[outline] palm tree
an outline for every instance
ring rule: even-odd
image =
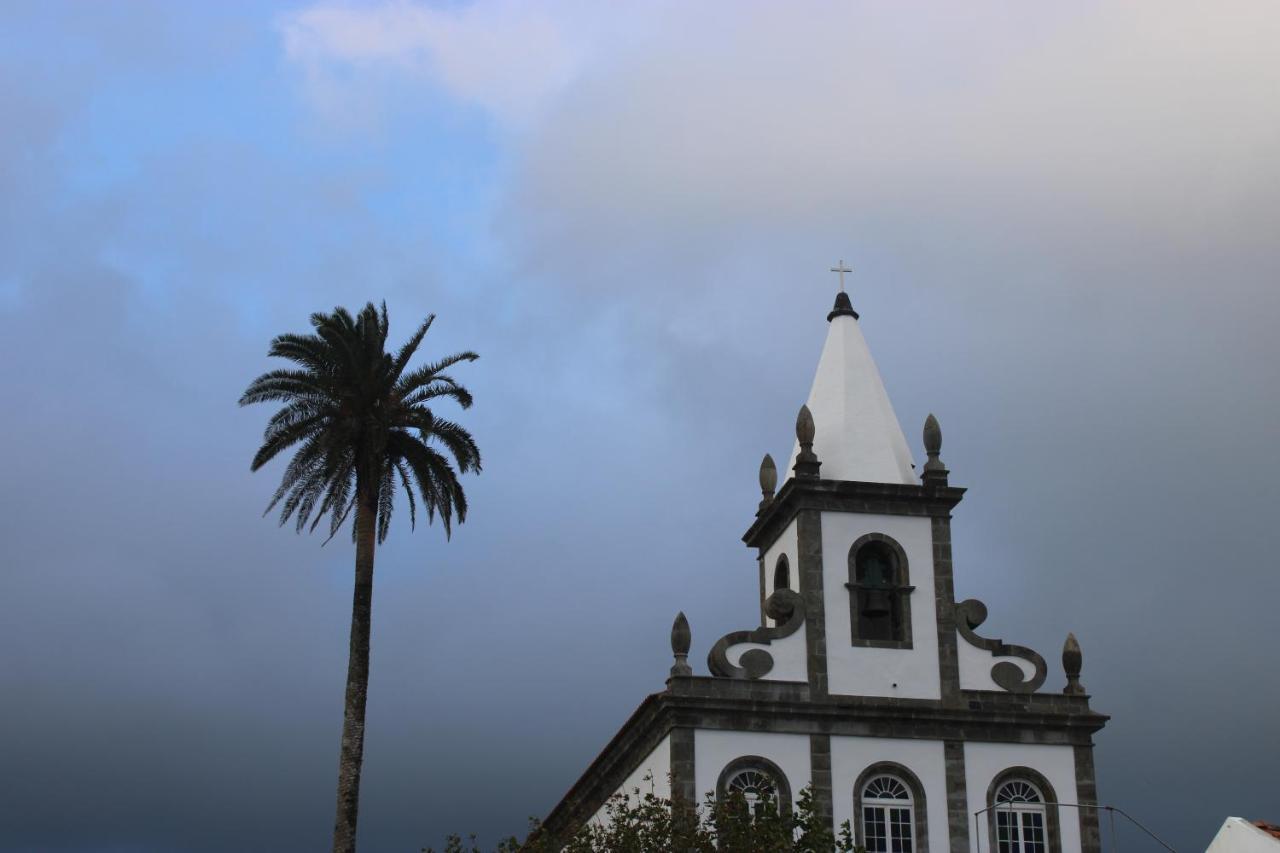
[[[296,448],[266,513],[279,505],[281,526],[293,517],[297,531],[314,530],[327,515],[331,539],[354,509],[355,576],[344,721],[340,754],[333,850],[337,853],[354,852],[368,685],[372,589],[375,547],[386,539],[397,490],[404,488],[411,526],[415,525],[419,499],[430,523],[438,513],[448,537],[455,514],[461,524],[468,508],[458,474],[481,469],[479,450],[470,433],[456,423],[435,416],[429,404],[447,397],[466,409],[473,402],[470,393],[445,372],[453,365],[479,357],[473,352],[458,353],[407,372],[407,367],[435,318],[429,315],[394,357],[384,349],[389,325],[385,303],[379,311],[369,302],[356,318],[343,308],[311,315],[312,335],[282,334],[272,341],[268,355],[292,360],[298,368],[274,370],[255,378],[239,401],[241,405],[266,402],[282,404],[266,426],[263,443],[252,460],[251,469],[256,471],[286,449]]]

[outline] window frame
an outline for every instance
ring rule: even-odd
[[[1047,853],[1062,853],[1060,814],[1056,792],[1043,774],[1029,767],[1017,766],[1007,768],[996,774],[989,786],[986,795],[988,834],[988,850],[992,853],[1000,853],[995,795],[1007,784],[1017,781],[1023,782],[1036,789],[1042,800],[1037,809],[1023,804],[1004,810],[1021,814],[1038,811],[1044,815],[1044,830]],[[1018,845],[1021,852],[1022,844],[1020,837]]]
[[[911,600],[915,587],[910,585],[909,564],[905,550],[895,539],[883,533],[873,532],[860,537],[853,543],[848,553],[848,581],[845,585],[849,595],[851,643],[854,647],[913,649]],[[889,591],[892,601],[891,606],[897,606],[900,627],[899,636],[893,639],[869,639],[863,636],[859,629],[861,620],[859,602],[862,585],[857,578],[857,562],[859,551],[873,543],[879,543],[888,549],[894,557],[896,564],[893,568],[894,579]]]
[[[868,784],[876,778],[883,776],[891,777],[903,784],[910,796],[913,853],[926,853],[930,850],[927,829],[927,802],[924,789],[918,777],[907,766],[894,762],[882,761],[866,767],[854,783],[853,792],[855,843],[865,847],[866,843],[864,820],[864,791]]]
[[[791,584],[791,571],[790,562],[786,553],[782,553],[774,563],[772,592],[776,592],[781,589],[792,589]],[[779,584],[780,575],[786,583]]]
[[[723,802],[728,796],[728,783],[741,772],[754,771],[768,775],[774,781],[777,791],[777,806],[780,814],[789,814],[792,807],[790,784],[785,773],[777,764],[764,757],[756,755],[747,755],[732,760],[722,770],[716,783],[716,799]]]

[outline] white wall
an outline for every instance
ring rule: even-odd
[[[884,761],[897,762],[912,771],[925,789],[925,810],[930,848],[934,850],[948,850],[948,831],[944,744],[940,741],[904,739],[845,737],[832,736],[831,741],[833,812],[836,827],[854,819],[854,785],[861,773],[872,764]]]
[[[641,798],[651,791],[657,796],[665,799],[669,798],[671,793],[669,776],[670,770],[670,734],[662,739],[654,749],[638,766],[615,792],[625,794],[634,802],[636,796],[634,790],[639,789]],[[602,823],[605,816],[606,807],[602,806],[591,820]],[[646,781],[646,776],[652,776],[652,782]]]
[[[931,522],[928,518],[824,512],[821,517],[829,690],[834,694],[936,699],[940,696]],[[896,540],[906,551],[910,584],[916,587],[910,598],[913,648],[908,650],[855,647],[851,645],[850,592],[845,585],[848,581],[848,553],[853,543],[864,534],[882,533]]]
[[[1009,767],[1024,766],[1036,770],[1050,782],[1060,803],[1077,803],[1074,754],[1072,746],[979,743],[967,742],[965,746],[966,782],[968,796],[972,851],[986,851],[992,849],[986,813],[975,825],[972,815],[987,806],[986,799],[988,788],[997,775]],[[1080,853],[1079,817],[1076,808],[1059,808],[1062,846],[1063,853]],[[977,845],[980,836],[982,847]],[[1047,792],[1042,792],[1047,797],[1051,795]]]
[[[785,773],[793,798],[811,781],[809,735],[705,730],[695,730],[695,769],[696,791],[700,803],[707,793],[715,791],[720,774],[731,761],[744,756],[759,756],[772,761]]]
[[[765,591],[766,599],[773,591],[773,576],[778,558],[785,554],[790,566],[790,589],[796,592],[800,591],[799,582],[797,523],[793,518],[781,533],[766,550],[764,558],[765,580]],[[772,626],[776,624],[773,619],[766,619],[766,624]]]
[[[1006,656],[996,656],[989,652],[971,645],[957,630],[958,662],[961,689],[1004,691],[991,677],[991,669],[999,662],[1009,662],[1018,666],[1023,672],[1025,679],[1030,680],[1035,674],[1035,666],[1025,659]],[[979,635],[985,625],[977,629]]]
[[[738,665],[742,654],[751,649],[764,649],[774,658],[774,668],[764,676],[764,680],[778,680],[804,682],[808,681],[805,630],[803,626],[789,637],[774,641],[770,644],[747,643],[731,646],[725,653],[730,664]],[[793,518],[766,551],[764,558],[766,599],[773,591],[773,574],[779,556],[786,555],[790,568],[789,589],[799,593],[798,543],[796,522]],[[778,623],[766,617],[765,625],[772,627]]]
[[[1280,840],[1254,826],[1245,819],[1238,817],[1228,817],[1206,850],[1206,853],[1277,853],[1280,849]]]

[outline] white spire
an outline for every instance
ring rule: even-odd
[[[814,451],[821,464],[821,479],[861,481],[912,485],[917,483],[910,451],[846,293],[842,291],[836,298],[835,307],[828,317],[829,330],[807,402],[816,428]],[[797,442],[783,476],[791,476],[799,450]]]

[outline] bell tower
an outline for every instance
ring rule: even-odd
[[[959,688],[950,546],[950,514],[965,490],[951,486],[940,458],[941,430],[932,415],[925,428],[928,459],[923,478],[918,480],[910,451],[846,291],[840,291],[827,318],[827,335],[806,403],[800,409],[786,483],[776,493],[766,488],[757,518],[743,539],[758,552],[762,609],[782,576],[804,601],[806,679],[816,693],[932,700],[957,697]],[[766,457],[762,478],[773,461]]]
[[[922,426],[924,465],[918,470],[843,286],[827,316],[826,336],[808,397],[796,416],[794,445],[784,469],[766,454],[759,469],[761,501],[743,540],[756,553],[760,598],[760,627],[726,634],[712,644],[706,659],[710,677],[695,674],[688,658],[694,634],[682,613],[670,632],[674,662],[664,691],[648,698],[547,820],[546,830],[560,835],[599,818],[610,794],[626,794],[648,776],[661,795],[686,804],[747,789],[788,809],[807,786],[814,814],[833,829],[848,825],[855,842],[871,850],[997,852],[1017,838],[1024,853],[1100,853],[1092,737],[1108,718],[1092,710],[1080,678],[1082,653],[1073,635],[1063,648],[1064,689],[1044,692],[1047,662],[1033,650],[978,634],[987,610],[976,598],[956,602],[951,535],[951,515],[964,496],[941,459],[942,430],[932,414]]]

